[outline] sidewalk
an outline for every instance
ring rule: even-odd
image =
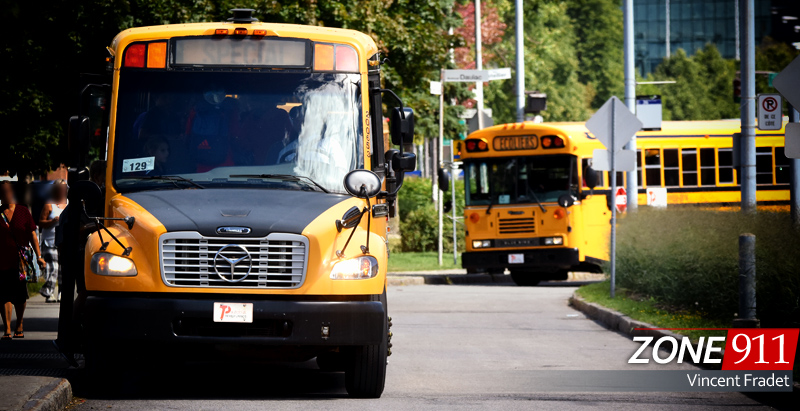
[[[56,334],[58,304],[46,303],[43,297],[37,295],[29,298],[25,316],[25,338],[8,341],[0,341],[0,411],[11,410],[63,410],[72,399],[72,387],[65,377],[68,372],[66,362],[57,352],[52,342]],[[12,326],[17,318],[13,316]]]

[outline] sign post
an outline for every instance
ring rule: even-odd
[[[782,94],[792,108],[789,113],[790,121],[786,126],[785,131],[785,153],[786,157],[791,159],[790,201],[791,213],[795,225],[800,225],[800,160],[800,125],[797,113],[795,108],[800,107],[800,57],[797,57],[773,79],[773,85],[778,92]]]
[[[611,299],[615,297],[616,215],[617,211],[616,198],[619,193],[617,187],[617,171],[621,169],[624,171],[630,169],[635,170],[635,155],[625,154],[623,147],[634,137],[635,133],[642,128],[642,124],[615,95],[607,101],[586,123],[586,127],[600,140],[607,149],[608,155],[607,165],[610,171],[611,187],[611,195],[615,195],[615,203],[612,209],[610,244],[610,275],[611,279],[610,292]],[[618,168],[617,157],[628,159],[623,166]],[[632,195],[638,196],[638,187],[631,187]],[[625,193],[624,188],[621,194]]]
[[[500,68],[487,70],[440,70],[440,82],[431,82],[431,94],[439,94],[439,111],[438,168],[442,168],[446,165],[443,157],[444,125],[443,115],[444,103],[443,86],[445,82],[477,82],[480,86],[484,82],[495,80],[511,79],[511,73],[510,68]],[[441,267],[443,263],[443,221],[444,215],[443,208],[444,194],[440,187],[436,186],[436,177],[437,173],[433,173],[432,183],[437,194],[438,224],[438,262]],[[451,141],[451,156],[450,161],[453,196],[453,210],[455,210],[455,179],[457,166],[454,162],[453,156],[454,148]],[[456,223],[455,212],[453,212],[454,252],[454,260],[457,260],[456,239]],[[479,109],[477,113],[482,124],[482,110]],[[482,96],[477,97],[482,101]],[[482,92],[482,88],[477,91]]]

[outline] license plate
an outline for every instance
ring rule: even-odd
[[[508,260],[509,264],[520,264],[524,263],[524,254],[509,254],[508,256]]]
[[[253,323],[253,303],[236,303],[214,302],[213,317],[214,322]]]

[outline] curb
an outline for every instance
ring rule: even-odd
[[[448,285],[471,284],[491,284],[495,283],[502,284],[509,284],[513,283],[509,275],[470,274],[444,275],[429,274],[427,275],[391,275],[387,276],[388,285],[393,286],[420,285]]]
[[[663,337],[671,337],[679,341],[685,336],[666,330],[634,330],[637,328],[658,328],[657,326],[641,321],[635,320],[624,314],[595,303],[587,302],[575,292],[569,300],[570,304],[576,309],[586,314],[589,318],[594,319],[613,331],[618,331],[630,337],[639,336],[650,336],[656,339]],[[722,360],[725,350],[718,352],[712,352],[709,357]],[[704,364],[694,364],[702,367]]]
[[[58,411],[62,410],[71,402],[73,395],[71,385],[67,380],[62,378],[54,381],[40,388],[28,401],[22,408],[22,410],[29,411]]]

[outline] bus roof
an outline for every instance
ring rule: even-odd
[[[297,38],[351,45],[358,51],[362,62],[374,55],[378,50],[374,40],[369,36],[358,31],[346,29],[302,25],[259,22],[245,23],[219,22],[209,22],[205,23],[190,23],[140,27],[128,29],[121,32],[113,39],[110,47],[116,56],[121,56],[124,48],[133,41],[147,41],[187,36],[214,36],[216,29],[228,29],[232,32],[234,28],[247,28],[250,34],[255,29],[262,29],[267,31],[266,37],[289,38]],[[115,68],[119,69],[120,57],[115,64]],[[364,63],[360,67],[367,67]]]

